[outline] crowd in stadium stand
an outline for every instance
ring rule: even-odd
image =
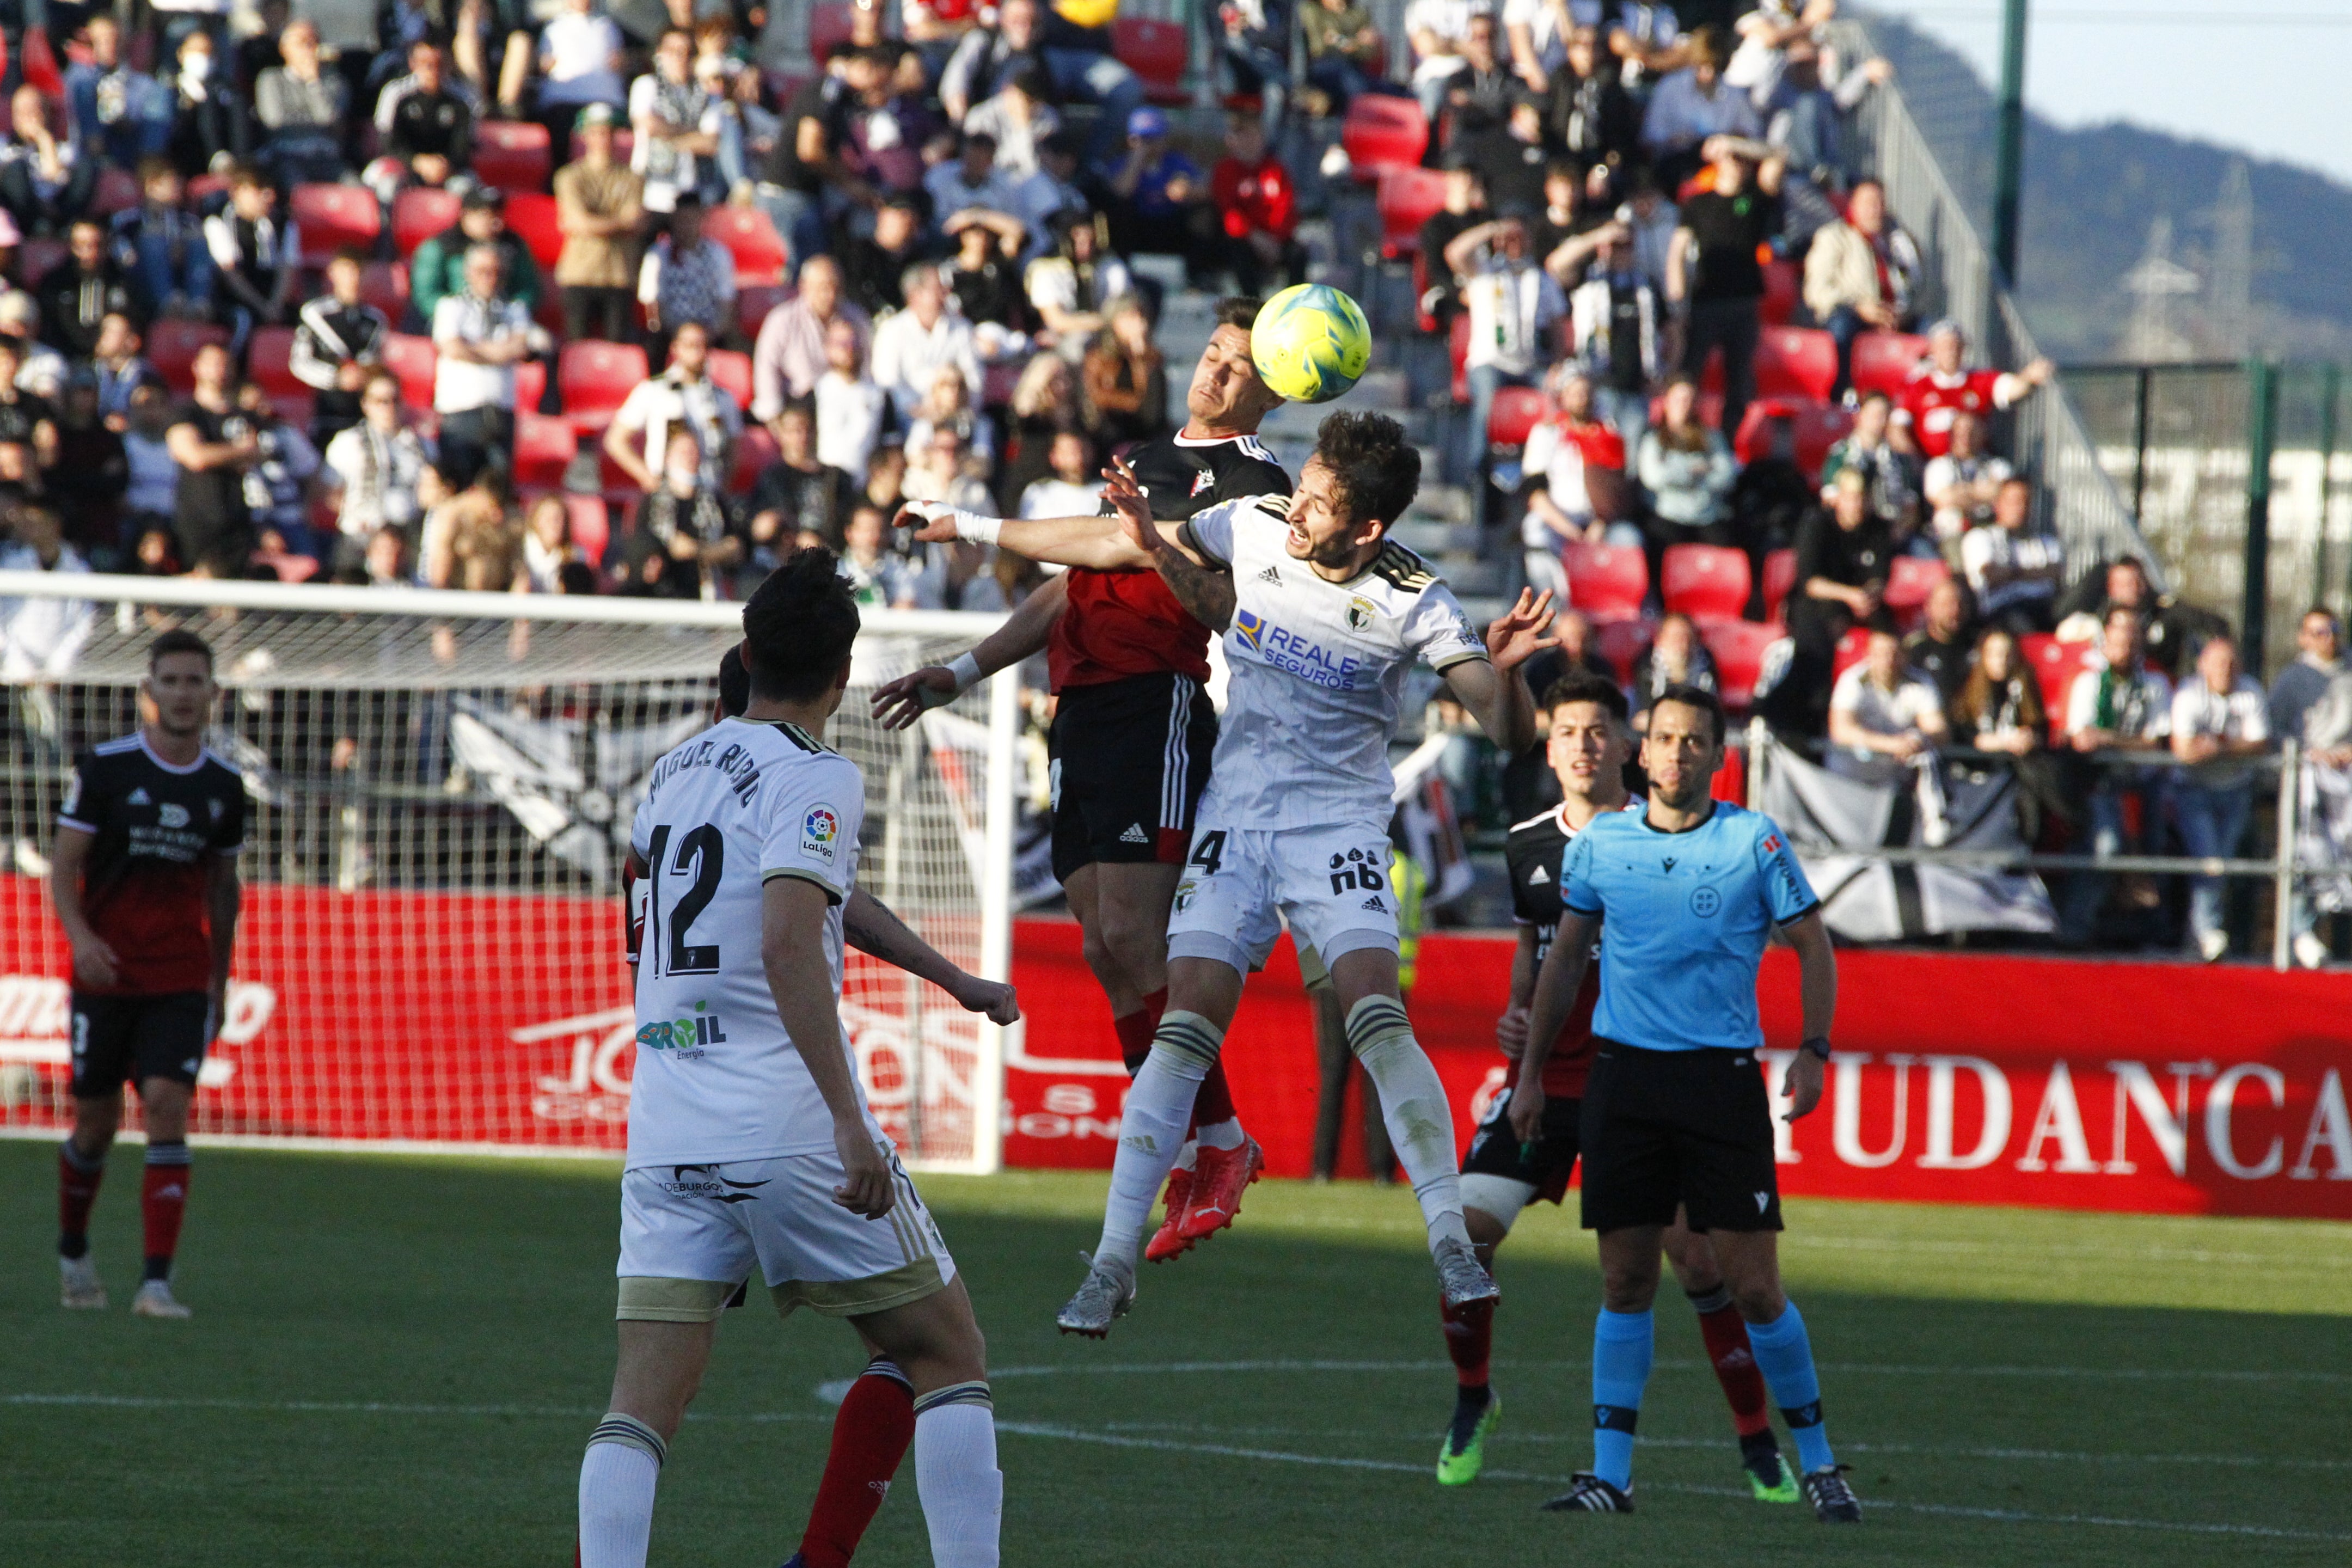
[[[0,156],[0,494],[13,565],[522,592],[740,597],[800,541],[831,545],[872,605],[1000,610],[1040,581],[1036,568],[973,545],[909,546],[887,525],[905,497],[1031,516],[1091,509],[1106,456],[1181,422],[1155,333],[1162,290],[1136,256],[1177,258],[1190,287],[1257,294],[1307,276],[1292,148],[1336,187],[1374,191],[1391,256],[1412,258],[1421,328],[1450,336],[1456,380],[1442,468],[1534,584],[1568,600],[1569,654],[1651,695],[1676,679],[1715,686],[1855,778],[1885,779],[1937,748],[2011,754],[2054,843],[2157,831],[2124,797],[2167,795],[2181,841],[2227,853],[2244,835],[2251,779],[2241,759],[2327,687],[2315,632],[2267,709],[2208,644],[2223,626],[2158,599],[2138,565],[2067,561],[2039,477],[2001,456],[2006,414],[2049,380],[2050,366],[1982,367],[1957,322],[1920,320],[1921,254],[1864,169],[1852,116],[1888,72],[1829,47],[1834,0],[1603,5],[1594,0],[1411,0],[1399,61],[1355,0],[1227,0],[1198,41],[1093,0],[859,0],[810,10],[811,76],[774,70],[757,0],[674,0],[605,16],[597,0],[409,0],[291,15],[283,0],[51,11],[62,36],[8,32],[9,121]],[[1197,49],[1224,100],[1220,158],[1171,121]],[[2166,743],[2203,766],[2179,773],[2050,763]],[[38,671],[47,658],[34,616],[8,634],[9,668]],[[2200,886],[2189,923],[2210,953],[2221,900]],[[2090,936],[2098,888],[2065,900],[2069,939]]]

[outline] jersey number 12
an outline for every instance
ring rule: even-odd
[[[716,973],[719,967],[719,946],[688,944],[692,926],[717,894],[723,868],[724,835],[717,825],[706,824],[687,831],[678,840],[674,856],[670,855],[671,825],[656,826],[651,837],[647,860],[651,886],[643,950],[660,974]],[[665,902],[672,887],[683,887],[673,901]]]

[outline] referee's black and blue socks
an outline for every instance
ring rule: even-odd
[[[1635,1430],[1641,1402],[1654,1354],[1653,1313],[1647,1310],[1631,1314],[1603,1309],[1597,1315],[1593,1360],[1594,1475],[1622,1490],[1631,1489]]]
[[[1801,1470],[1809,1473],[1833,1466],[1835,1462],[1823,1424],[1820,1387],[1805,1323],[1792,1300],[1770,1324],[1749,1323],[1748,1331],[1755,1360],[1798,1447]]]

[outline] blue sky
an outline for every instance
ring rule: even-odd
[[[2342,0],[2032,0],[2027,58],[2027,99],[2033,110],[2068,127],[2116,120],[2211,141],[2314,168],[2352,184],[2352,115],[2347,115],[2346,53],[2352,50],[2352,6]],[[1965,53],[1988,82],[1997,79],[2002,0],[1865,0],[1872,9],[1903,16]]]

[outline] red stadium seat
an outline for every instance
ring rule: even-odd
[[[362,273],[361,294],[362,301],[383,311],[391,321],[398,322],[405,313],[410,298],[409,273],[405,262],[370,262]]]
[[[1455,313],[1449,333],[1449,353],[1451,368],[1451,395],[1454,402],[1466,406],[1471,399],[1466,379],[1466,360],[1469,343],[1469,324],[1467,311]]]
[[[1927,353],[1927,339],[1919,335],[1870,331],[1855,337],[1853,347],[1852,377],[1857,394],[1876,390],[1898,396],[1915,366]]]
[[[582,435],[602,429],[635,385],[650,378],[647,359],[642,347],[584,339],[563,345],[558,367],[558,381],[566,417]]]
[[[749,354],[735,351],[711,350],[709,356],[708,373],[711,380],[733,395],[741,410],[748,411],[752,401],[754,380],[752,362]]]
[[[436,188],[418,186],[400,191],[394,204],[392,220],[394,248],[400,259],[406,260],[424,241],[454,226],[459,218],[460,200],[454,193]]]
[[[1766,454],[1768,447],[1765,427],[1771,417],[1783,416],[1790,419],[1795,444],[1794,461],[1810,479],[1817,477],[1831,447],[1851,431],[1854,420],[1851,410],[1817,402],[1771,398],[1750,403],[1733,442],[1735,454],[1743,464]]]
[[[610,514],[602,496],[566,492],[564,499],[570,516],[570,534],[572,544],[591,565],[600,565],[610,542]]]
[[[1753,363],[1758,395],[1803,398],[1821,403],[1829,402],[1836,378],[1836,345],[1825,331],[1781,326],[1762,327]]]
[[[1147,101],[1164,107],[1180,108],[1192,105],[1192,91],[1185,80],[1189,66],[1189,38],[1185,26],[1178,22],[1139,16],[1118,16],[1110,25],[1115,58],[1130,68],[1143,83]]]
[[[184,394],[192,390],[194,384],[192,366],[197,352],[207,343],[227,344],[230,335],[226,327],[167,318],[155,321],[146,336],[145,356],[173,391]]]
[[[1431,127],[1418,103],[1411,98],[1363,92],[1350,101],[1341,126],[1340,140],[1357,180],[1370,183],[1391,169],[1419,167],[1429,144]]]
[[[321,267],[339,250],[349,247],[372,255],[382,228],[381,208],[373,192],[358,184],[302,184],[293,187],[289,216],[299,235],[301,263],[306,267]]]
[[[738,326],[745,340],[755,342],[766,317],[773,309],[793,296],[793,290],[783,285],[761,285],[738,288],[737,312]]]
[[[812,6],[808,13],[808,47],[811,57],[821,66],[824,65],[834,52],[850,42],[853,32],[852,7],[845,3]]]
[[[2020,637],[2020,651],[2037,679],[2048,716],[2051,739],[2054,742],[2064,735],[2065,713],[2074,680],[2086,667],[2095,648],[2089,643],[2062,642],[2050,634],[2034,633]]]
[[[546,191],[551,173],[551,138],[546,127],[534,121],[483,121],[475,127],[472,169],[482,184],[504,189],[510,196],[522,191]]]
[[[280,395],[309,395],[312,389],[294,375],[290,368],[290,353],[296,332],[289,327],[258,327],[252,332],[247,348],[247,376],[275,398]]]
[[[1801,300],[1801,268],[1797,263],[1776,259],[1766,264],[1764,270],[1766,291],[1759,309],[1760,319],[1767,326],[1780,326],[1788,324]]]
[[[728,488],[730,494],[747,495],[753,488],[760,475],[781,456],[774,436],[763,426],[749,423],[736,447],[732,469]]]
[[[516,363],[516,405],[519,411],[536,412],[543,400],[547,385],[548,369],[543,359],[526,359]]]
[[[531,190],[511,194],[505,206],[505,222],[525,244],[542,273],[551,273],[560,258],[564,239],[559,226],[557,205],[553,196]]]
[[[429,337],[394,332],[386,336],[383,358],[384,366],[400,381],[403,403],[415,409],[426,409],[432,407],[438,353]]]
[[[1896,557],[1891,563],[1884,602],[1907,626],[1918,616],[1934,587],[1951,577],[1950,570],[1942,560],[1906,555]]]
[[[1596,622],[1639,617],[1649,589],[1648,567],[1643,550],[1637,547],[1597,545],[1572,541],[1564,547],[1563,557],[1570,582],[1569,603]]]
[[[778,284],[784,279],[789,259],[786,247],[767,215],[756,207],[724,205],[707,210],[704,220],[704,233],[729,250],[734,259],[737,284]]]
[[[1832,679],[1842,675],[1849,668],[1863,662],[1866,656],[1871,628],[1857,625],[1845,633],[1833,651]]]
[[[1751,576],[1748,556],[1740,550],[1700,544],[1683,544],[1667,548],[1663,558],[1661,592],[1666,610],[1702,618],[1738,618],[1744,610],[1750,595]]]
[[[516,485],[560,487],[577,448],[577,436],[564,420],[525,411],[517,414],[512,476]]]
[[[1612,666],[1620,682],[1629,681],[1638,660],[1654,635],[1655,624],[1643,618],[1635,617],[1601,622],[1594,629],[1594,649]]]
[[[1444,174],[1414,166],[1386,169],[1381,176],[1376,202],[1381,224],[1383,256],[1393,259],[1417,251],[1421,226],[1444,206]]]
[[[1795,585],[1797,568],[1796,552],[1792,548],[1772,550],[1766,555],[1763,564],[1763,591],[1767,620],[1773,625],[1784,624],[1785,603]]]
[[[1727,708],[1743,710],[1750,706],[1766,649],[1787,634],[1779,627],[1734,618],[1702,622],[1699,628],[1702,640],[1715,663],[1719,691]]]
[[[1540,389],[1530,387],[1504,387],[1497,390],[1491,410],[1487,432],[1489,445],[1517,448],[1524,446],[1531,430],[1549,410],[1549,400]]]
[[[142,202],[142,195],[136,177],[131,172],[110,165],[100,171],[93,196],[92,212],[101,218],[138,206]]]

